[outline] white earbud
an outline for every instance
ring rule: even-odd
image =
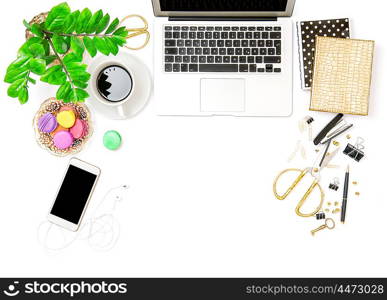
[[[114,197],[115,201],[121,202],[123,199],[124,198],[123,195],[122,195],[117,191],[118,192]],[[125,185],[122,185],[116,188],[118,191],[118,189],[122,190],[120,189],[125,189],[125,190],[129,189],[129,185],[123,184]]]

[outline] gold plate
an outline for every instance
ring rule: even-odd
[[[49,98],[41,104],[41,105],[33,120],[33,125],[35,132],[36,140],[39,145],[44,149],[48,151],[55,156],[59,156],[63,157],[69,155],[73,155],[81,151],[84,147],[87,142],[93,134],[93,125],[91,115],[89,110],[86,104],[80,102],[72,103],[65,103],[55,98]],[[38,122],[41,116],[46,113],[50,113],[56,115],[62,106],[68,106],[72,107],[77,114],[79,118],[87,123],[87,134],[81,138],[75,139],[73,145],[66,149],[59,149],[55,146],[53,142],[53,138],[50,133],[44,133],[39,130]]]

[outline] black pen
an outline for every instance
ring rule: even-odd
[[[341,221],[344,225],[345,221],[346,214],[347,200],[348,194],[349,176],[349,166],[348,164],[347,169],[345,175],[344,189],[343,194],[343,199],[341,209]]]

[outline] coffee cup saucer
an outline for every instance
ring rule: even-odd
[[[150,73],[146,65],[134,56],[122,50],[117,56],[103,56],[101,55],[91,60],[87,71],[91,74],[90,82],[87,90],[90,96],[91,97],[86,102],[99,113],[110,119],[127,119],[136,116],[146,105],[150,97],[152,86],[152,82]],[[101,72],[109,66],[120,66],[128,71],[132,80],[132,86],[130,94],[125,98],[115,102],[110,101],[99,92],[98,87],[98,78]]]

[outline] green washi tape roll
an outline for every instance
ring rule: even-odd
[[[105,133],[103,137],[103,143],[106,148],[110,150],[117,150],[121,145],[122,141],[121,136],[118,132],[114,130],[110,130]]]

